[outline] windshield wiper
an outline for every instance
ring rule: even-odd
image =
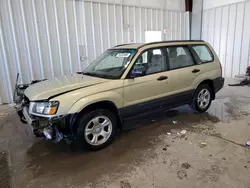
[[[89,72],[81,72],[81,74],[89,76],[102,78],[113,79],[116,77],[108,75],[101,74],[97,74]]]
[[[96,75],[96,74],[89,72],[82,72],[83,75],[91,76],[95,77]]]

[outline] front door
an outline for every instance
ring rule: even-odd
[[[168,76],[166,58],[166,48],[160,48],[158,49],[151,49],[146,51],[138,58],[130,72],[129,78],[124,81],[124,106],[126,110],[124,110],[122,115],[125,117],[131,116],[146,112],[156,107],[161,103],[161,99],[165,97],[167,93],[168,89]]]

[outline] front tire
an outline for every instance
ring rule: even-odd
[[[196,89],[191,106],[192,109],[197,111],[199,112],[203,112],[208,111],[206,110],[210,107],[212,100],[212,91],[208,84],[202,84]]]
[[[77,142],[81,142],[79,144],[85,149],[96,151],[104,148],[111,144],[115,136],[115,133],[117,125],[117,119],[115,115],[111,112],[107,110],[103,109],[98,109],[93,111],[85,113],[80,117],[78,124],[77,139],[78,137]]]

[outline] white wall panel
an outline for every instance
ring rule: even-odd
[[[234,5],[229,6],[228,22],[227,35],[227,44],[225,61],[224,68],[224,72],[227,77],[231,77],[232,68],[232,59],[234,50],[233,49],[235,48],[234,44],[235,38],[236,16],[237,16],[236,9],[236,4],[232,4]]]
[[[243,34],[243,29],[245,17],[244,18],[245,12],[245,7],[246,7],[244,3],[240,3],[242,4],[237,4],[237,16],[235,19],[235,24],[236,22],[235,29],[235,37],[233,53],[232,66],[231,76],[235,75],[240,71],[239,67],[242,65],[240,65],[241,59],[241,54]],[[233,63],[235,62],[240,62],[238,63]],[[242,70],[245,71],[245,69]]]
[[[175,1],[171,0],[143,1],[139,0],[135,1],[131,1],[111,0],[107,3],[100,1],[96,2],[79,0],[78,1],[68,0],[0,0],[0,16],[1,20],[0,27],[0,104],[12,101],[12,95],[17,72],[21,75],[20,83],[28,83],[34,79],[39,79],[50,78],[83,70],[84,68],[105,50],[117,44],[135,42],[140,43],[145,41],[145,30],[168,30],[163,35],[163,40],[184,39],[189,39],[189,13],[184,13],[184,0]]]
[[[142,7],[151,8],[155,8],[168,10],[183,11],[185,10],[185,1],[181,0],[153,0],[155,1],[149,0],[87,0],[85,1],[98,2],[105,3],[114,4],[130,6]]]
[[[235,3],[231,4],[220,7],[218,7],[203,11],[202,34],[202,39],[206,40],[212,45],[219,56],[223,69],[223,75],[229,78],[233,77],[238,74],[244,74],[246,67],[250,65],[250,61],[249,57],[250,53],[250,27],[248,19],[250,14],[250,1],[243,1],[245,2]]]
[[[243,73],[244,72],[245,72],[246,67],[250,65],[250,26],[249,22],[250,6],[250,2],[248,2],[244,4],[245,6],[244,16],[243,29],[242,37],[241,54],[241,58],[239,64],[239,72]]]
[[[213,36],[214,34],[213,46],[215,50],[218,54],[219,56],[220,52],[221,33],[222,19],[222,8],[220,7],[215,10],[214,23],[214,32]],[[208,21],[207,19],[206,21]]]
[[[227,5],[246,1],[248,0],[203,0],[204,4],[203,2],[203,9],[205,10],[214,8]]]

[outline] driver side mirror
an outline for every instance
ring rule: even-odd
[[[135,71],[132,71],[129,76],[129,78],[134,79],[134,78],[144,76],[143,72],[141,71],[137,71],[139,70]]]
[[[142,70],[144,70],[143,67],[138,67],[136,68],[134,67],[129,76],[129,78],[133,79],[137,77],[145,76],[145,71]]]

